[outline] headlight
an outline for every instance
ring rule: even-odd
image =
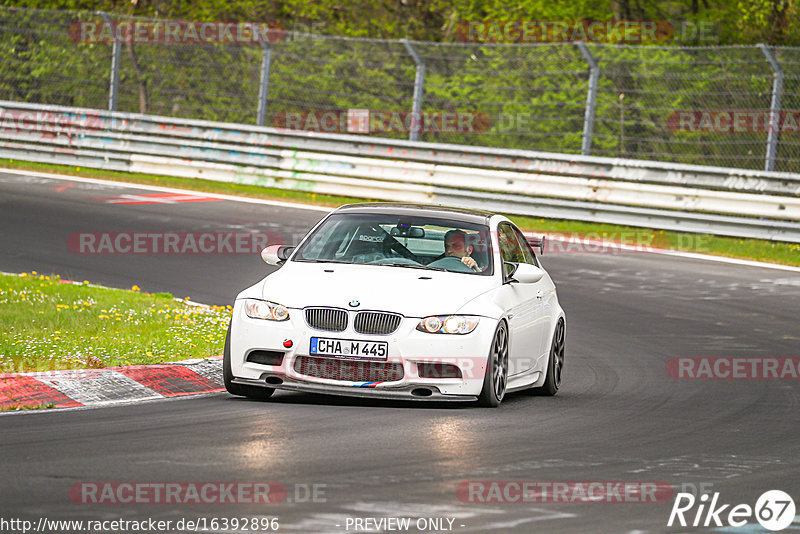
[[[267,301],[252,299],[245,299],[244,308],[246,315],[251,318],[278,321],[284,321],[289,319],[289,311],[285,306],[275,303]]]
[[[456,334],[466,334],[472,332],[477,326],[479,321],[479,317],[470,316],[453,315],[449,316],[431,316],[421,319],[416,330],[429,333]]]

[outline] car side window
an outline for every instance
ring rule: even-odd
[[[514,228],[515,234],[517,235],[526,264],[527,263],[538,267],[539,265],[534,252],[527,239],[518,228]]]
[[[504,223],[498,226],[498,237],[501,253],[501,257],[504,262],[519,263],[526,263],[525,258],[513,228],[508,223]]]

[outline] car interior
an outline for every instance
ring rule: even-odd
[[[491,259],[488,228],[478,229],[447,221],[417,221],[403,220],[383,221],[350,219],[346,218],[335,222],[329,231],[322,230],[318,240],[311,239],[298,259],[366,264],[377,264],[423,266],[457,272],[484,274],[491,274]],[[451,230],[460,230],[465,233],[466,245],[474,247],[470,256],[479,264],[477,271],[465,266],[459,258],[445,256],[444,235]],[[315,241],[325,245],[315,247]]]

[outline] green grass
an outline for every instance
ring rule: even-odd
[[[523,230],[570,234],[576,236],[586,236],[602,240],[646,243],[646,239],[652,239],[650,246],[796,266],[800,266],[800,244],[795,244],[754,239],[745,239],[637,228],[606,224],[564,220],[546,219],[509,215]],[[191,179],[103,170],[5,159],[0,159],[0,167],[24,169],[126,182],[190,189],[200,191],[336,207],[345,203],[362,202],[368,199],[316,194],[300,191],[212,181],[200,179]]]
[[[48,409],[55,408],[55,404],[33,405],[21,404],[14,405],[4,406],[0,407],[0,412],[9,411],[20,411],[31,410]]]
[[[0,274],[0,372],[6,373],[106,367],[121,365],[151,364],[222,354],[225,334],[231,313],[229,307],[198,307],[176,300],[167,294],[143,294],[135,286],[130,290],[104,288],[90,285],[86,282],[79,284],[62,283],[57,276],[43,276],[34,272],[15,275]]]

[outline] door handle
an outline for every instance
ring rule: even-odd
[[[543,290],[538,290],[536,294],[536,298],[538,299],[542,299],[544,295],[544,294]]]

